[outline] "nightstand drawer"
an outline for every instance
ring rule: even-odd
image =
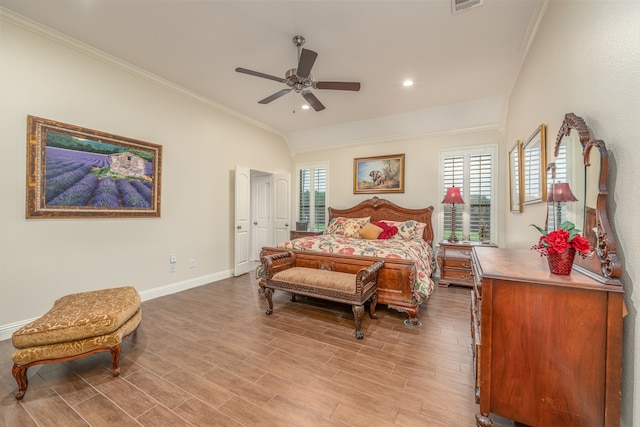
[[[473,277],[470,269],[446,268],[444,275],[441,279],[443,279],[458,283],[473,285]]]
[[[470,260],[471,256],[471,248],[469,247],[462,248],[460,247],[447,247],[446,250],[446,254],[447,258],[462,259]]]
[[[445,258],[444,263],[445,267],[468,269],[472,268],[471,267],[471,260],[468,258],[447,258],[449,257]]]
[[[474,277],[472,273],[472,251],[474,247],[481,246],[494,246],[496,244],[464,241],[462,242],[454,242],[442,241],[439,248],[437,258],[440,275],[439,286],[448,286],[451,284],[470,286],[474,286]]]

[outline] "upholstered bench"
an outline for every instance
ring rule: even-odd
[[[33,365],[70,360],[104,351],[110,351],[112,356],[112,369],[114,377],[120,374],[119,362],[122,339],[136,331],[141,319],[140,296],[133,287],[121,287],[68,295],[56,300],[52,308],[44,315],[13,333],[12,342],[17,351],[12,356],[13,364],[12,372],[18,384],[18,391],[15,396],[18,400],[23,398],[28,386],[27,369]]]
[[[385,261],[357,261],[338,258],[334,258],[331,262],[315,266],[298,262],[298,258],[294,252],[285,252],[261,257],[261,262],[264,269],[264,280],[262,285],[269,307],[266,312],[267,316],[273,313],[273,307],[272,296],[275,289],[292,293],[291,301],[295,301],[296,294],[342,303],[351,304],[355,319],[355,335],[357,339],[362,339],[364,335],[361,329],[361,323],[364,311],[364,303],[370,301],[369,316],[374,319],[378,317],[375,312],[377,301],[377,278],[378,272],[383,265]]]

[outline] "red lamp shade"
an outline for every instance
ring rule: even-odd
[[[460,188],[454,186],[449,188],[448,188],[445,196],[442,202],[444,204],[464,204],[464,202],[461,196],[460,189]]]
[[[551,186],[551,190],[548,194],[547,201],[552,202],[572,202],[578,200],[572,192],[570,188],[568,183],[556,183]]]

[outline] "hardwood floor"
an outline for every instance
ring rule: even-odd
[[[462,287],[437,288],[420,313],[421,328],[409,328],[402,323],[406,315],[378,304],[378,320],[364,316],[363,323],[364,340],[355,340],[353,316],[350,306],[299,298],[294,304],[285,293],[274,293],[274,315],[265,315],[267,304],[263,295],[258,293],[256,281],[249,275],[228,279],[143,303],[143,320],[138,332],[123,342],[120,378],[111,377],[110,354],[106,352],[67,362],[34,366],[28,370],[29,384],[24,400],[17,402],[14,397],[17,385],[11,373],[11,340],[0,341],[0,426],[228,426],[474,426],[478,406],[474,403],[472,362],[469,323],[470,289]],[[494,427],[512,426],[510,422],[496,417]]]

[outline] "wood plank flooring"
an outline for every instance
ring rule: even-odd
[[[406,315],[378,304],[378,320],[363,316],[364,340],[355,340],[353,316],[350,306],[300,298],[292,303],[288,295],[280,292],[274,293],[274,314],[265,316],[267,304],[250,273],[145,302],[142,306],[143,318],[139,331],[123,343],[120,378],[111,377],[110,354],[106,352],[72,361],[35,366],[28,370],[29,386],[23,401],[15,401],[16,383],[11,373],[11,340],[0,341],[0,426],[195,426],[468,426],[473,427],[478,406],[474,403],[472,362],[469,323],[470,289],[462,287],[438,288],[420,310],[421,328],[409,328],[403,324]],[[494,427],[512,426],[511,422],[496,417]]]

